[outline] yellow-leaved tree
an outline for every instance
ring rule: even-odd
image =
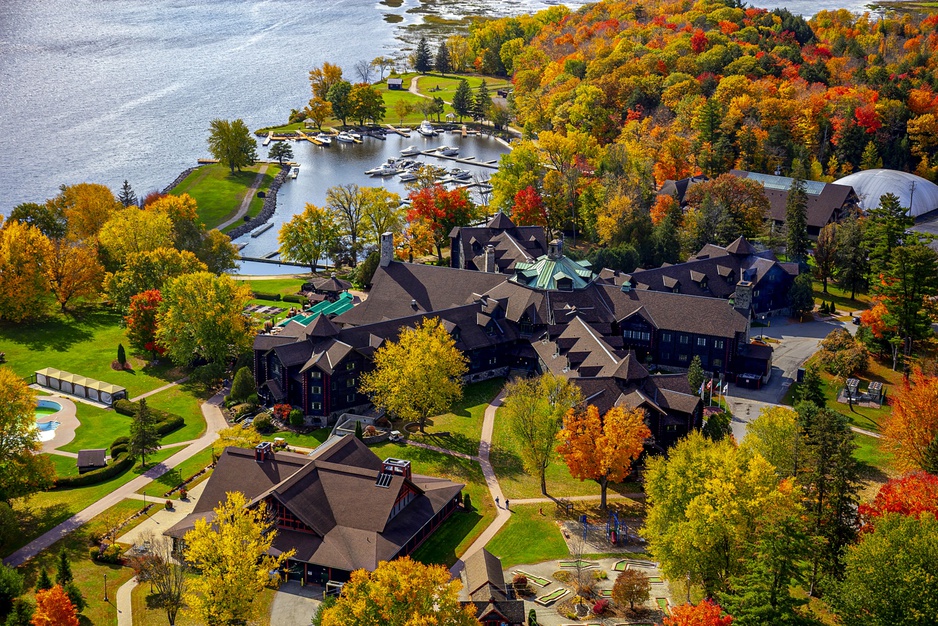
[[[475,619],[475,605],[463,605],[459,600],[458,595],[461,584],[458,579],[452,579],[448,570],[443,565],[425,565],[406,557],[388,562],[382,561],[373,573],[361,569],[352,573],[351,578],[343,587],[341,595],[333,606],[324,609],[317,618],[322,626],[363,626],[377,624],[384,626],[478,626],[479,622]]]
[[[92,246],[65,238],[51,241],[50,255],[46,257],[45,271],[51,290],[60,306],[61,310],[65,312],[70,301],[77,297],[92,298],[101,293],[104,270],[98,259],[97,250]]]
[[[375,352],[375,370],[362,376],[360,390],[372,399],[376,406],[401,419],[418,422],[422,432],[429,417],[448,411],[454,401],[462,397],[463,376],[467,371],[467,359],[455,346],[455,341],[438,318],[428,318],[413,328],[403,328],[397,342],[389,342]]]
[[[96,237],[104,223],[108,221],[114,213],[122,209],[123,205],[116,199],[110,189],[104,185],[92,183],[80,183],[68,186],[62,186],[60,194],[51,201],[63,212],[67,222],[69,236],[79,240],[92,239]]]
[[[246,427],[241,424],[235,424],[233,426],[219,430],[218,437],[213,444],[213,455],[215,459],[219,458],[226,447],[252,448],[261,442],[261,436],[252,425]]]
[[[151,251],[158,248],[173,247],[173,223],[167,212],[143,210],[132,206],[119,211],[104,223],[98,234],[100,244],[108,254],[112,260],[121,263],[131,254]]]
[[[571,409],[564,419],[563,429],[556,435],[561,444],[557,448],[574,478],[595,480],[601,487],[601,508],[605,509],[608,483],[622,481],[629,475],[633,461],[637,459],[643,450],[643,442],[652,434],[644,422],[645,413],[641,408],[613,407],[601,417],[596,406],[590,405],[584,408]]]
[[[253,602],[265,588],[276,583],[270,573],[284,564],[294,554],[293,550],[281,553],[275,557],[267,553],[277,533],[270,527],[265,502],[248,508],[246,497],[239,492],[229,492],[226,501],[214,508],[215,520],[196,519],[194,529],[185,534],[184,558],[200,575],[190,579],[185,599],[189,611],[210,626],[248,622],[260,603]]]
[[[281,257],[285,260],[309,265],[311,272],[316,272],[320,259],[324,257],[339,239],[341,232],[340,225],[334,213],[327,209],[318,207],[307,202],[304,209],[301,213],[295,215],[281,227],[278,238]]]
[[[13,322],[19,322],[42,315],[44,308],[44,301],[49,289],[48,279],[45,272],[46,260],[52,252],[52,246],[48,238],[36,227],[17,221],[10,221],[5,224],[0,232],[0,318]]]
[[[8,367],[0,367],[0,502],[8,503],[12,500],[52,486],[55,478],[55,470],[47,455],[40,455],[41,447],[35,425],[36,392],[29,388],[25,380]]]

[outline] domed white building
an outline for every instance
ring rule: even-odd
[[[901,206],[911,208],[911,216],[917,217],[938,209],[938,185],[911,173],[886,169],[873,169],[857,172],[837,180],[835,184],[851,186],[859,196],[861,209],[867,210],[878,207],[881,195],[892,193],[899,198]]]

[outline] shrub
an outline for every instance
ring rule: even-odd
[[[5,614],[12,608],[13,600],[24,592],[24,581],[22,576],[16,569],[0,564],[0,614]]]
[[[597,615],[601,615],[605,613],[609,606],[609,600],[605,599],[600,599],[593,605],[592,610],[593,614]]]
[[[100,554],[100,548],[97,546],[92,546],[89,550],[89,558],[93,561],[98,561]]]
[[[538,626],[537,616],[536,614],[536,610],[532,608],[528,614],[528,626]]]
[[[354,434],[357,439],[362,440],[364,435],[363,430],[362,423],[360,420],[356,422],[355,430]]]
[[[112,458],[115,458],[120,455],[127,453],[129,449],[127,444],[119,444],[119,445],[111,447],[110,452]]]
[[[249,367],[242,367],[236,373],[232,381],[230,397],[237,402],[241,402],[246,401],[249,396],[255,393],[256,385],[253,374]]]
[[[283,295],[281,299],[285,302],[288,302],[302,304],[307,304],[308,300],[304,296],[296,295]]]
[[[605,570],[595,570],[592,574],[593,579],[598,581],[599,580],[605,580],[609,577]]]
[[[463,505],[465,510],[472,510],[472,503],[471,498],[469,493],[468,492],[464,494],[463,501]]]
[[[259,398],[259,396],[255,393],[249,394],[245,401],[250,404],[254,406],[256,406],[260,403]]]
[[[559,582],[564,583],[569,583],[572,579],[571,573],[567,571],[562,570],[554,573],[552,577]]]
[[[869,364],[869,354],[865,346],[857,340],[845,329],[838,329],[831,332],[820,344],[820,349],[817,354],[819,360],[828,372],[836,376],[847,378],[855,373],[865,371]]]
[[[173,509],[173,504],[172,500],[168,499],[165,502],[164,506],[165,510],[170,511]]]
[[[273,424],[270,418],[267,414],[262,414],[254,419],[253,424],[258,433],[268,433],[273,432]]]
[[[124,346],[120,342],[117,349],[117,360],[123,368],[126,363],[126,354]]]
[[[364,430],[364,436],[368,437],[372,437],[377,435],[377,429],[372,425],[368,425]]]
[[[288,404],[283,403],[274,405],[273,410],[273,415],[278,419],[285,422],[288,421],[290,412],[293,410],[293,407]]]
[[[189,382],[201,385],[213,385],[217,384],[225,377],[226,369],[224,365],[215,363],[208,363],[194,368],[190,374],[189,378]]]
[[[179,489],[179,492],[180,498],[184,500],[187,499],[188,494],[187,490],[185,486],[184,486]]]
[[[277,293],[273,293],[253,291],[252,293],[254,299],[262,300],[275,301],[281,301],[281,295]]]
[[[293,409],[289,415],[289,422],[292,426],[297,427],[304,425],[304,417],[303,412],[299,409]]]
[[[116,544],[111,544],[99,552],[98,561],[106,563],[116,564],[120,563],[122,556],[122,550],[120,546]]]
[[[527,589],[528,584],[528,580],[526,576],[522,574],[518,573],[513,576],[512,583],[513,587],[518,591],[522,591]]]

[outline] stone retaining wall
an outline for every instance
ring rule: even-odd
[[[263,206],[258,215],[249,221],[242,224],[234,228],[227,233],[231,240],[234,240],[241,236],[250,232],[267,222],[273,215],[277,207],[277,194],[280,187],[286,179],[289,172],[289,168],[283,168],[277,175],[271,184],[269,189],[266,193]]]

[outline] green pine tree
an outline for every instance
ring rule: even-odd
[[[131,205],[136,205],[138,201],[136,196],[129,182],[125,179],[117,198],[125,208]]]
[[[700,357],[695,355],[692,360],[688,369],[687,380],[692,392],[699,395],[701,387],[705,378],[705,374],[702,367],[702,363]]]
[[[124,346],[120,342],[117,351],[117,360],[123,367],[126,363],[126,354]]]
[[[363,438],[363,429],[361,421],[356,421],[355,432],[355,437],[360,440],[364,439]]]
[[[937,434],[926,448],[924,452],[923,469],[931,474],[938,475],[938,436]]]
[[[436,55],[435,62],[435,68],[440,74],[444,75],[451,70],[451,65],[449,51],[445,41],[441,42]]]
[[[864,235],[864,240],[868,250],[870,283],[878,282],[879,276],[885,271],[891,259],[893,251],[904,243],[907,230],[914,224],[914,220],[909,214],[908,209],[901,206],[899,198],[895,194],[887,193],[880,197],[879,206],[868,211]]]
[[[145,399],[141,399],[136,414],[131,422],[129,448],[130,454],[136,458],[140,458],[142,466],[146,466],[146,457],[160,449],[159,441],[160,437],[156,421],[148,407]]]
[[[453,96],[452,102],[452,106],[461,122],[463,117],[470,115],[473,107],[473,96],[468,81],[464,79],[461,79]]]
[[[837,283],[843,288],[851,292],[851,299],[856,299],[856,293],[865,288],[868,274],[868,266],[869,250],[864,232],[864,225],[855,214],[850,216],[842,222],[837,230],[838,238],[836,260],[838,271]]]
[[[483,79],[477,89],[473,103],[472,116],[477,122],[486,118],[492,105],[492,100],[485,80]]]
[[[37,579],[36,587],[36,591],[46,590],[51,588],[53,584],[45,568],[42,568],[39,575]]]
[[[786,206],[786,223],[787,235],[786,240],[787,254],[790,261],[796,262],[803,267],[806,263],[810,244],[807,229],[807,194],[804,180],[796,177],[789,190]]]
[[[808,402],[820,408],[826,405],[826,401],[823,391],[823,382],[816,365],[808,365],[805,370],[805,374],[803,380],[796,388],[796,398],[798,402]]]
[[[73,576],[68,555],[64,548],[59,551],[59,557],[57,563],[56,580],[56,584],[64,587],[68,583],[73,580]]]
[[[433,68],[433,61],[429,45],[425,37],[421,37],[418,43],[414,56],[414,67],[416,71],[422,74],[425,74]]]
[[[788,294],[788,302],[792,317],[800,318],[814,309],[813,284],[810,274],[801,274],[795,278]]]
[[[883,167],[883,162],[876,145],[874,141],[870,140],[867,144],[862,154],[860,168],[863,170],[878,169]]]

